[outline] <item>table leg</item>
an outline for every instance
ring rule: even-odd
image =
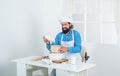
[[[26,64],[18,63],[17,64],[17,76],[26,76],[27,75],[26,68]]]

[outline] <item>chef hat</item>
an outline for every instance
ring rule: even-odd
[[[60,19],[60,23],[65,22],[70,22],[72,25],[72,18],[70,17],[64,17]]]

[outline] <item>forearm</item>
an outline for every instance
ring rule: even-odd
[[[80,53],[82,48],[80,47],[82,46],[77,46],[73,47],[68,47],[68,52],[71,53]]]
[[[46,44],[46,47],[49,51],[50,49],[51,44],[50,46],[50,44]]]
[[[55,45],[55,43],[53,42],[49,44],[46,44],[46,48],[50,51],[51,45]]]

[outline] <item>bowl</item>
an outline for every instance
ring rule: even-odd
[[[49,55],[49,59],[52,60],[61,60],[63,58],[63,54],[59,53],[50,53]]]

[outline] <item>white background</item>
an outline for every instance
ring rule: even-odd
[[[42,37],[45,35],[49,35],[53,37],[61,30],[59,22],[59,20],[62,16],[66,15],[66,8],[65,10],[66,1],[64,0],[0,0],[0,76],[16,76],[16,67],[15,63],[12,63],[11,60],[18,58],[35,55],[45,55],[48,53],[44,43],[43,44]],[[120,30],[120,25],[119,27],[120,21],[120,14],[119,16],[120,8],[120,1],[118,0],[112,0],[116,2],[116,6],[117,6],[114,11],[115,12],[116,12],[116,28],[118,38],[117,42],[119,43],[115,44],[112,44],[88,43],[86,45],[88,52],[91,57],[97,65],[96,67],[90,70],[89,71],[89,76],[120,76],[120,71],[119,73],[120,67],[120,42],[120,36],[119,38]],[[89,35],[87,37],[88,41],[91,33],[88,32]],[[108,26],[103,29],[109,30],[109,26]],[[95,29],[99,27],[97,27],[92,27],[92,29]],[[92,30],[88,27],[88,31]],[[76,29],[79,26],[75,26]]]

